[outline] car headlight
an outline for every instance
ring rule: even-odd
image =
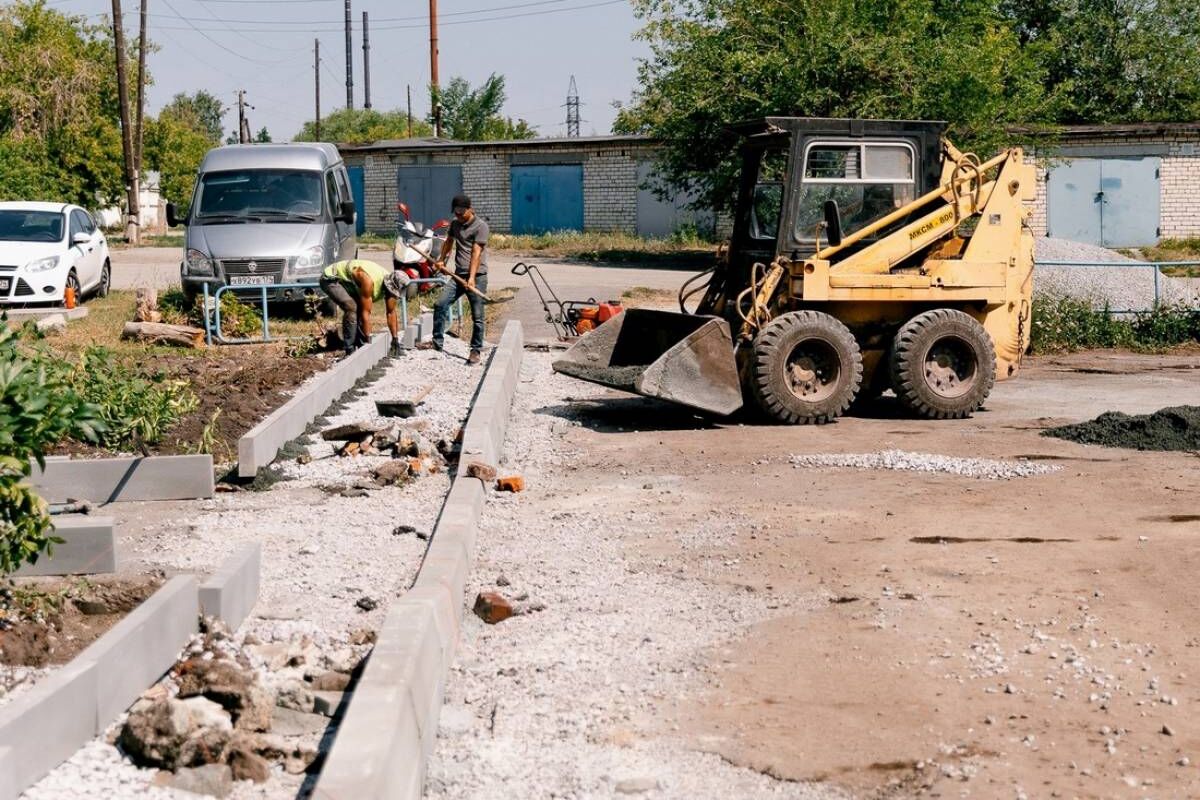
[[[214,275],[214,263],[209,257],[200,251],[193,249],[186,250],[186,261],[188,273],[194,275]]]
[[[55,268],[59,262],[59,256],[50,256],[29,262],[25,267],[26,272],[44,272]]]
[[[324,266],[325,260],[325,252],[324,247],[320,245],[316,245],[304,251],[296,257],[295,266],[298,269],[310,269]]]

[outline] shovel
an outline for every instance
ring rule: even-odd
[[[443,267],[438,270],[449,276],[467,291],[476,295],[482,299],[485,304],[491,304],[495,302],[485,294],[476,289],[469,286],[466,281],[450,270]],[[408,246],[419,254],[423,256],[436,266],[438,259],[434,257],[427,251],[421,248],[414,243],[410,243]]]

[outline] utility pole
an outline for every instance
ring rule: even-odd
[[[438,49],[437,16],[437,0],[429,0],[430,42],[431,74],[431,96],[433,108],[431,109],[434,122],[434,134],[439,138],[442,134],[442,124],[438,67],[439,54]]]
[[[251,139],[248,122],[245,115],[245,110],[247,106],[245,102],[245,90],[238,90],[239,139],[239,143],[245,144],[250,142]]]
[[[566,119],[567,137],[579,137],[580,133],[580,124],[579,99],[574,76],[571,75],[568,94],[565,105],[567,110]]]
[[[346,109],[353,109],[354,105],[353,94],[352,38],[351,7],[351,0],[345,0],[344,6],[345,10],[344,16],[346,63]]]
[[[147,8],[148,0],[141,0],[140,6],[139,55],[136,120],[134,150],[133,188],[132,193],[138,198],[137,209],[137,224],[133,232],[133,244],[140,244],[141,224],[140,204],[143,144],[144,101],[146,77],[146,55],[148,47],[147,28],[148,17]]]
[[[364,73],[364,108],[369,110],[372,106],[370,96],[370,65],[369,26],[368,11],[363,11],[362,15],[363,19],[362,26]]]
[[[319,39],[314,39],[314,63],[315,109],[314,138],[317,142],[321,140],[321,122],[320,99],[320,70]]]
[[[412,127],[412,109],[411,86],[410,84],[406,85],[407,105],[407,136],[410,140],[413,136]]]
[[[131,242],[139,241],[138,235],[140,203],[136,193],[138,188],[136,180],[126,70],[126,49],[121,12],[120,0],[112,0],[114,40],[118,89],[119,114],[120,116],[127,202],[126,239]]]

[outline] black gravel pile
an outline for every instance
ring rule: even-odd
[[[1162,409],[1151,414],[1131,416],[1120,412],[1107,412],[1090,421],[1045,430],[1042,434],[1079,443],[1142,450],[1173,451],[1200,450],[1200,406],[1177,406]]]

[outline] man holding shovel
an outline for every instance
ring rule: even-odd
[[[469,196],[457,195],[451,200],[454,217],[435,266],[440,271],[447,271],[445,263],[452,246],[455,252],[455,281],[445,287],[435,304],[432,342],[419,344],[417,348],[442,350],[451,305],[465,293],[469,298],[472,318],[472,335],[467,363],[473,365],[480,363],[484,336],[484,301],[487,288],[487,267],[486,246],[489,234],[487,223],[473,212]]]

